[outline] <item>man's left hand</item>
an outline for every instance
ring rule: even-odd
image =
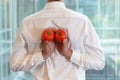
[[[58,52],[62,55],[67,59],[69,60],[72,54],[72,50],[68,47],[68,39],[64,39],[63,42],[55,42]]]

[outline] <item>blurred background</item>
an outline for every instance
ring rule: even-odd
[[[106,64],[105,68],[101,71],[92,70],[88,70],[86,73],[86,80],[120,80],[120,0],[65,0],[65,3],[67,7],[73,10],[84,14],[88,16],[92,22],[101,40],[102,45],[104,50],[104,54],[106,58]],[[48,0],[0,0],[0,80],[33,80],[33,78],[30,73],[26,72],[18,72],[16,73],[11,71],[9,67],[9,60],[10,54],[16,35],[19,26],[22,20],[27,16],[31,14],[41,10],[44,6],[47,1]]]

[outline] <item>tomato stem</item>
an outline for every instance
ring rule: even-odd
[[[50,35],[51,35],[51,32],[48,31],[47,34]]]
[[[58,36],[61,36],[61,32],[58,32]]]

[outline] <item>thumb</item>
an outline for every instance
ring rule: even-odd
[[[65,46],[69,45],[68,44],[68,39],[67,38],[63,40],[64,47]]]

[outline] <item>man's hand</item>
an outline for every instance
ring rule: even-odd
[[[68,47],[68,40],[66,39],[64,39],[63,42],[55,42],[56,44],[57,49],[59,53],[65,57],[65,58],[69,60],[72,54],[72,50],[69,48]]]
[[[55,45],[53,41],[48,42],[44,41],[42,41],[40,45],[40,47],[42,51],[42,56],[43,54],[44,59],[49,58],[47,57],[51,56],[55,49]]]

